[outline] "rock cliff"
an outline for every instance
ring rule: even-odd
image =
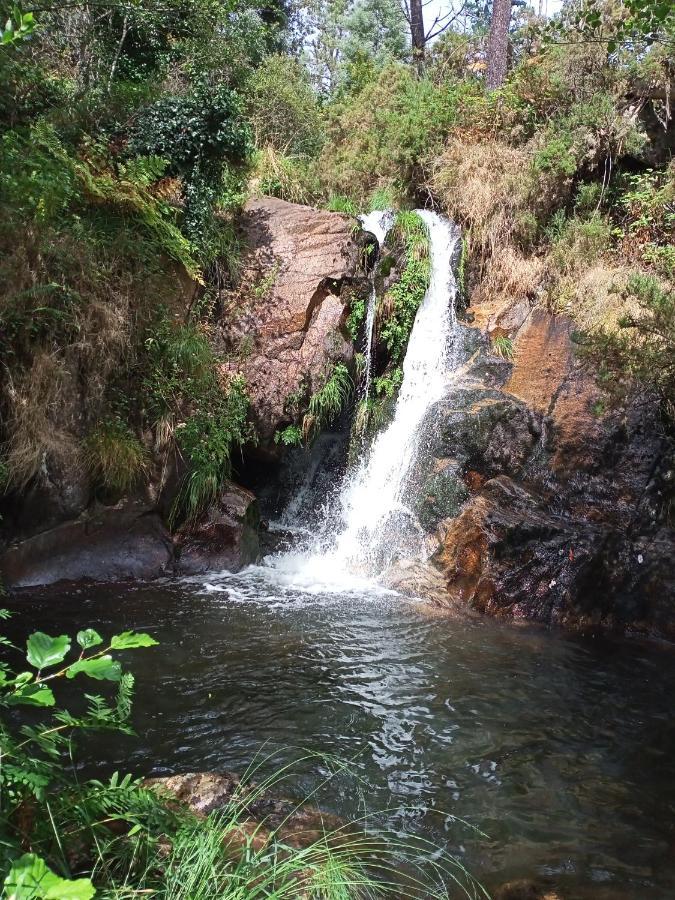
[[[466,364],[451,392],[431,410],[429,425],[435,439],[417,469],[420,515],[430,534],[430,566],[393,573],[391,581],[430,597],[438,605],[456,608],[468,607],[503,618],[529,619],[576,629],[601,628],[675,637],[673,618],[675,535],[667,520],[674,487],[673,444],[660,423],[655,405],[634,400],[617,409],[606,409],[600,391],[575,354],[572,322],[540,308],[501,309],[499,320],[479,308],[467,311],[474,327],[464,326]],[[506,359],[494,353],[494,334],[511,335],[512,359]]]

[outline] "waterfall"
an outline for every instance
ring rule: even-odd
[[[376,308],[376,291],[373,279],[367,309],[365,327],[364,371],[362,395],[364,399],[368,398],[370,390],[372,367],[372,350]],[[359,216],[363,229],[376,237],[379,248],[383,245],[386,236],[394,221],[394,214],[392,210],[376,211]]]
[[[419,213],[429,232],[431,271],[429,287],[416,316],[403,365],[403,379],[392,421],[376,438],[371,447],[347,473],[328,515],[326,532],[303,552],[293,552],[273,564],[299,584],[344,587],[350,580],[376,577],[399,557],[423,556],[424,538],[415,513],[414,491],[408,491],[410,471],[423,438],[421,426],[430,407],[446,394],[455,369],[457,328],[455,309],[456,286],[452,269],[453,254],[459,237],[458,229],[447,219],[423,209]]]

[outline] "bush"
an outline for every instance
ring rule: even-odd
[[[356,95],[329,107],[327,140],[319,165],[326,192],[347,195],[363,208],[373,191],[384,184],[389,187],[395,185],[398,193],[404,193],[413,185],[419,182],[422,169],[432,154],[440,149],[447,133],[455,118],[454,96],[451,86],[437,86],[427,79],[420,79],[409,69],[401,65],[390,65]]]
[[[581,350],[587,361],[596,366],[603,385],[612,393],[620,395],[630,389],[635,382],[655,393],[662,401],[664,410],[671,421],[675,421],[675,291],[665,286],[654,276],[636,273],[629,278],[623,291],[624,299],[635,304],[636,312],[622,317],[616,329],[600,328],[580,336]]]
[[[295,58],[273,54],[254,72],[249,85],[250,96],[248,106],[256,147],[263,148],[268,145],[278,152],[287,155],[314,156],[320,151],[323,141],[323,127],[316,95],[313,90],[306,70]]]

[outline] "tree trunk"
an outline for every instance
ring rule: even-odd
[[[506,76],[508,61],[508,53],[509,31],[511,15],[512,0],[494,0],[492,17],[488,45],[487,87],[491,90],[498,88],[503,84]]]
[[[424,28],[422,0],[410,0],[410,26],[413,61],[419,71],[423,67],[425,55],[425,45],[426,41]]]

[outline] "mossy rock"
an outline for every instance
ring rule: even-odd
[[[461,477],[454,471],[445,471],[432,476],[425,482],[420,499],[418,509],[418,519],[425,529],[430,530],[436,527],[441,520],[456,517],[470,494],[468,489]]]

